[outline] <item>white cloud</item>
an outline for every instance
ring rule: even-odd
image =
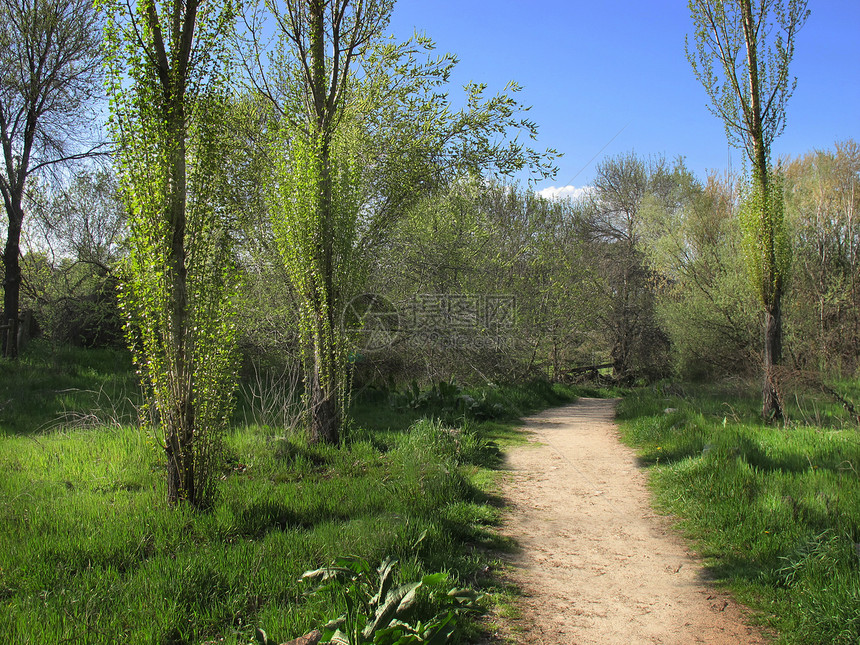
[[[557,187],[553,186],[543,189],[537,192],[538,195],[547,199],[570,199],[574,201],[578,201],[587,197],[592,192],[592,187],[588,186],[578,187],[569,185],[567,186]]]

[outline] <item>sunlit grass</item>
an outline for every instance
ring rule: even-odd
[[[455,567],[466,576],[470,565],[452,528],[463,538],[492,518],[475,499],[477,491],[457,467],[455,448],[445,449],[432,440],[434,426],[418,424],[383,453],[364,442],[341,448],[312,447],[239,429],[227,440],[231,459],[225,467],[219,500],[208,513],[166,508],[160,460],[144,435],[133,429],[93,430],[4,439],[0,444],[0,524],[0,595],[7,620],[0,621],[0,642],[130,642],[200,642],[206,638],[227,637],[227,642],[246,642],[256,624],[284,640],[324,623],[335,611],[304,598],[299,574],[342,554],[357,554],[373,562],[389,555],[414,562],[420,570]],[[418,552],[409,549],[423,531],[429,533]]]

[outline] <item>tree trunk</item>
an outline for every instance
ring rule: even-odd
[[[617,317],[615,342],[611,352],[611,356],[613,363],[613,370],[615,378],[620,381],[625,381],[629,378],[631,371],[631,358],[630,353],[631,343],[630,306],[629,302],[630,278],[630,264],[632,256],[632,243],[622,259],[623,265],[621,291],[619,295],[620,307],[614,312]]]
[[[314,134],[320,138],[319,163],[319,191],[316,206],[318,213],[317,247],[319,255],[317,261],[321,280],[312,287],[315,291],[316,321],[313,374],[310,385],[310,441],[334,444],[339,443],[341,418],[340,401],[341,376],[336,344],[334,309],[337,305],[334,287],[334,261],[331,241],[334,217],[332,201],[330,142],[332,122],[335,108],[328,93],[328,74],[325,45],[325,19],[326,3],[322,0],[310,0],[308,7],[310,15],[310,54],[311,60],[310,79],[313,101]]]
[[[310,440],[315,443],[320,442],[336,445],[340,440],[341,411],[340,406],[341,389],[344,385],[341,381],[341,376],[335,343],[332,310],[332,295],[330,288],[323,297],[326,305],[318,307],[316,337],[314,341],[313,355],[314,359],[313,373],[310,385]],[[326,288],[331,284],[327,279]]]
[[[768,217],[770,192],[769,179],[769,154],[768,145],[764,138],[757,50],[758,27],[752,11],[752,0],[742,0],[741,5],[749,79],[750,103],[746,117],[752,144],[753,181],[757,183],[762,197],[762,218],[765,252],[763,276],[763,297],[765,309],[764,340],[764,373],[762,415],[766,420],[777,420],[783,417],[774,368],[781,363],[782,327],[781,310],[782,276],[778,274],[775,247],[775,231]],[[772,288],[772,293],[767,293]]]
[[[768,420],[780,420],[784,416],[779,393],[779,386],[775,369],[781,363],[782,341],[781,293],[775,293],[772,307],[765,313],[764,336],[764,373],[762,417]]]
[[[311,393],[311,442],[315,443],[322,442],[329,444],[335,444],[339,442],[340,416],[336,390],[332,387],[321,382],[319,368],[316,368]]]
[[[8,358],[14,359],[18,358],[18,331],[20,300],[20,290],[22,279],[20,264],[20,238],[23,220],[23,210],[20,203],[20,198],[16,200],[13,195],[12,199],[7,200],[6,207],[9,212],[9,222],[7,238],[3,256],[3,261],[5,273],[3,319],[0,324],[4,325],[9,324],[12,328],[3,335],[3,355]]]
[[[200,502],[195,487],[195,465],[194,460],[195,418],[192,369],[188,363],[189,323],[185,235],[186,231],[186,167],[185,122],[182,98],[177,90],[174,96],[174,104],[165,116],[169,124],[169,135],[172,148],[168,169],[170,180],[168,186],[169,194],[168,230],[169,242],[168,273],[170,332],[168,340],[173,350],[168,352],[167,368],[170,372],[176,398],[173,402],[175,408],[169,411],[166,427],[165,447],[168,471],[168,500],[171,505],[183,500],[195,507]]]

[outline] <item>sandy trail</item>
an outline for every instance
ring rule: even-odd
[[[665,644],[763,644],[767,642],[756,629],[745,625],[741,609],[724,594],[709,588],[703,569],[669,528],[667,520],[655,514],[650,507],[644,473],[637,467],[634,452],[619,442],[613,418],[616,400],[580,399],[577,403],[526,419],[526,429],[531,432],[530,444],[509,451],[503,492],[511,506],[501,532],[517,540],[522,550],[508,557],[509,576],[525,593],[519,604],[522,618],[509,622],[504,631],[518,643],[597,645]]]

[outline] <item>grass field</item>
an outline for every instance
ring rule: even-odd
[[[376,566],[385,556],[399,559],[398,579],[415,580],[430,572],[447,572],[450,586],[478,586],[493,549],[505,547],[490,529],[500,512],[485,485],[499,459],[499,444],[518,440],[512,424],[518,414],[571,400],[572,392],[540,383],[517,388],[491,387],[463,392],[447,383],[425,394],[408,389],[398,394],[371,391],[356,401],[352,438],[339,447],[311,446],[281,428],[237,423],[228,437],[219,498],[209,512],[166,508],[163,454],[150,434],[136,426],[134,411],[139,401],[129,360],[123,352],[58,350],[36,345],[17,365],[0,364],[0,610],[0,643],[151,643],[155,644],[248,643],[259,626],[279,643],[320,626],[343,611],[343,596],[333,592],[307,596],[308,584],[298,580],[304,571],[329,564],[336,556],[355,555]]]
[[[716,579],[734,590],[740,600],[758,611],[760,620],[780,634],[777,643],[860,644],[860,431],[837,405],[821,400],[798,398],[788,409],[790,422],[777,426],[763,425],[756,416],[761,402],[753,388],[672,386],[643,389],[623,400],[618,411],[625,439],[637,449],[648,470],[659,508],[680,518],[679,527],[694,541]],[[842,390],[857,396],[857,383],[843,383]]]

